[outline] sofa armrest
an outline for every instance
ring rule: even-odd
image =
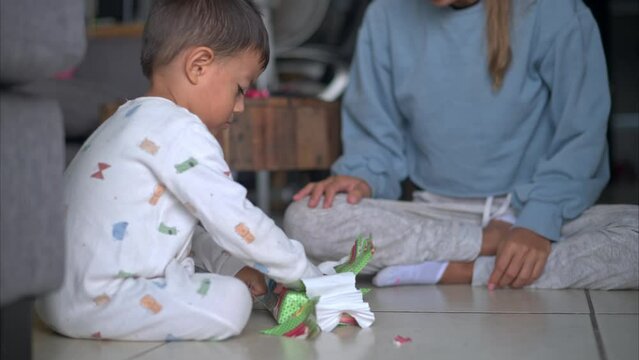
[[[40,295],[56,288],[61,284],[64,274],[64,213],[63,198],[64,138],[61,112],[55,101],[14,93],[0,92],[0,161],[2,165],[0,173],[0,284],[0,305],[5,305],[21,298]]]

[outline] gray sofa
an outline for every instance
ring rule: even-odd
[[[25,92],[58,100],[63,115],[66,141],[66,155],[67,163],[71,160],[84,141],[99,125],[101,107],[108,103],[112,103],[124,99],[132,99],[143,95],[148,87],[148,82],[142,73],[139,63],[139,58],[141,50],[141,37],[111,37],[107,38],[88,38],[86,53],[82,61],[78,64],[72,77],[63,80],[48,78],[22,85],[20,89]]]
[[[86,46],[83,0],[1,0],[0,7],[0,300],[1,333],[0,358],[5,359],[29,359],[31,349],[31,306],[34,298],[58,287],[63,279],[64,263],[64,207],[63,203],[64,133],[63,117],[58,101],[23,89],[26,84],[35,83],[51,77],[56,73],[74,66],[82,59]]]

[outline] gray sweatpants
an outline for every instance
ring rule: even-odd
[[[317,261],[336,260],[349,252],[355,238],[361,234],[372,235],[376,251],[372,261],[362,273],[372,274],[387,266],[418,263],[429,260],[474,261],[473,286],[486,285],[494,265],[494,257],[478,257],[482,239],[482,217],[485,223],[487,213],[493,218],[512,217],[512,212],[504,198],[495,199],[487,209],[486,199],[461,199],[444,197],[424,192],[415,192],[413,202],[395,201],[376,199],[364,199],[357,205],[348,204],[344,195],[337,196],[331,209],[321,209],[321,204],[315,209],[308,208],[306,199],[291,204],[285,213],[284,228],[288,236],[302,242],[309,257]],[[530,288],[570,288],[615,289],[639,288],[639,207],[634,205],[599,205],[588,209],[578,218],[565,224],[561,232],[562,240],[553,244],[543,275]]]

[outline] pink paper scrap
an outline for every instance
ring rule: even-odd
[[[400,335],[396,335],[393,339],[395,346],[399,347],[407,343],[413,342],[411,341],[413,340],[409,337],[404,337]]]

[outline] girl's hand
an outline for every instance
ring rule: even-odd
[[[511,223],[493,219],[488,224],[482,231],[482,242],[480,252],[480,256],[491,256],[496,255],[500,245],[507,237],[512,227]]]
[[[497,287],[502,287],[509,286],[515,288],[520,288],[530,284],[539,278],[543,272],[546,262],[551,250],[551,242],[547,239],[530,230],[523,228],[512,228],[505,240],[499,245],[496,257],[494,270],[489,279],[488,286],[491,290]]]
[[[335,176],[331,176],[319,182],[310,183],[293,196],[293,200],[297,201],[309,195],[310,195],[308,206],[315,209],[323,195],[324,197],[323,208],[331,208],[335,195],[343,192],[347,193],[347,201],[351,204],[357,204],[363,197],[371,197],[372,192],[370,187],[365,180],[355,177],[340,175]]]
[[[248,266],[244,266],[235,276],[235,277],[243,281],[248,287],[250,291],[253,296],[260,296],[266,293],[267,290],[264,275],[258,271]]]

